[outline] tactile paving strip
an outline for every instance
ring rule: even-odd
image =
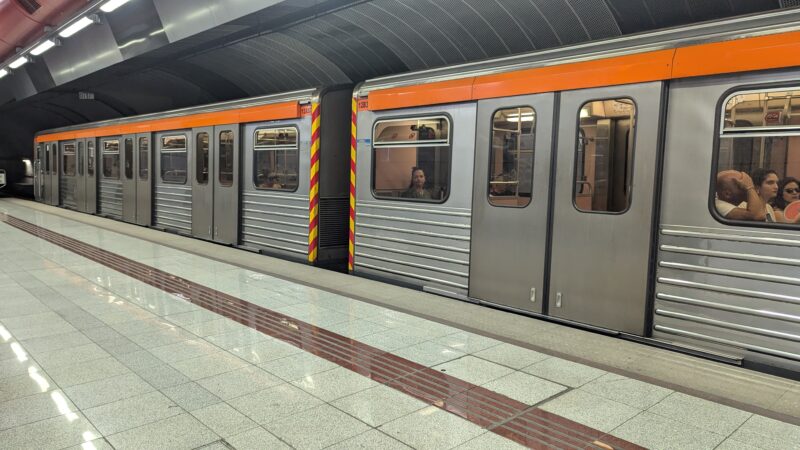
[[[0,220],[12,226],[157,288],[249,327],[290,344],[392,388],[463,418],[497,434],[534,449],[642,449],[639,446],[497,393],[360,342],[171,274],[5,214],[0,214]]]

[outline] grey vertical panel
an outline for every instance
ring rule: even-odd
[[[199,238],[209,240],[213,238],[214,210],[214,169],[216,165],[215,154],[216,143],[214,137],[214,127],[205,127],[193,129],[190,135],[193,166],[187,172],[192,174],[187,183],[191,186],[192,216],[192,235]],[[205,133],[208,138],[208,164],[205,184],[199,182],[199,164],[201,148],[198,141],[198,136]]]
[[[545,300],[543,296],[549,201],[550,172],[554,99],[554,93],[533,96],[517,97],[479,101],[478,108],[472,225],[472,243],[470,271],[470,296],[519,309],[541,312]],[[531,203],[523,208],[495,206],[488,203],[488,182],[493,133],[493,120],[496,110],[514,107],[532,107],[535,112],[535,135],[533,169],[533,185]]]
[[[61,146],[59,142],[53,142],[51,145],[51,163],[50,186],[50,204],[54,206],[58,206],[60,202],[60,182],[61,160]]]
[[[549,298],[549,313],[554,316],[599,327],[643,335],[647,308],[647,288],[653,207],[652,202],[655,184],[659,123],[661,111],[661,83],[641,84],[566,92],[561,94],[559,136],[553,212],[553,227]],[[588,101],[615,98],[632,98],[636,105],[636,124],[633,148],[633,166],[629,209],[621,213],[592,213],[579,211],[574,203],[575,174],[578,116],[581,106]]]
[[[93,138],[88,138],[86,141],[86,156],[85,160],[86,176],[86,212],[93,214],[97,213],[98,178],[98,162],[97,155],[98,157],[97,139]],[[92,151],[94,154],[94,174],[89,174],[88,167],[89,145],[90,141],[92,145]]]
[[[476,108],[475,103],[468,103],[383,112],[362,112],[358,114],[357,187],[355,245],[355,272],[391,279],[422,288],[429,288],[465,296],[468,290],[471,226],[472,182]],[[447,114],[451,119],[452,145],[449,198],[442,204],[433,204],[377,199],[372,196],[372,130],[376,120],[398,117],[436,115]]]
[[[741,356],[747,360],[800,370],[800,258],[800,229],[770,229],[722,224],[713,218],[709,209],[713,171],[713,150],[716,138],[715,119],[719,102],[729,90],[744,85],[749,89],[760,83],[790,83],[797,87],[800,70],[787,70],[768,74],[744,74],[697,80],[676,81],[671,84],[664,168],[664,182],[660,231],[653,336],[681,345],[698,346]]]
[[[136,178],[136,199],[137,203],[136,212],[136,223],[140,225],[149,226],[152,221],[152,209],[153,157],[154,153],[151,133],[141,133],[136,135],[135,148],[135,171],[134,175]],[[141,159],[140,150],[140,139],[147,139],[147,154],[145,162]],[[146,176],[144,179],[139,175],[142,169],[146,170]]]
[[[214,169],[209,181],[213,183],[214,195],[213,213],[214,217],[214,240],[221,243],[230,244],[238,244],[239,195],[239,163],[240,147],[239,124],[214,126]],[[222,167],[220,161],[222,150],[220,143],[220,135],[224,132],[233,132],[233,170],[231,186],[224,186],[220,181]]]
[[[241,224],[240,242],[242,246],[303,261],[307,260],[308,251],[310,144],[311,117],[298,120],[248,124],[244,126],[241,138],[243,145],[242,183]],[[299,150],[298,187],[295,192],[256,189],[254,183],[254,134],[258,128],[294,126],[298,128]]]
[[[107,178],[103,178],[101,173],[100,178],[98,194],[99,200],[99,205],[98,214],[122,220],[122,203],[123,199],[122,184],[120,180]]]
[[[59,204],[69,209],[77,210],[78,208],[76,195],[77,193],[77,176],[70,176],[62,175],[60,179],[60,199]]]
[[[135,157],[135,135],[123,135],[120,141],[120,179],[122,186],[123,195],[122,210],[122,217],[124,221],[131,223],[136,221],[137,194],[136,181],[137,183]],[[127,145],[130,144],[130,149]],[[130,173],[130,178],[127,177]],[[131,153],[128,153],[129,149]]]

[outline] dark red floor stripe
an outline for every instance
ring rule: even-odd
[[[49,230],[8,215],[0,214],[0,220],[12,226],[164,291],[181,297],[192,303],[306,351],[456,415],[530,448],[543,449],[640,449],[641,447],[521,402],[387,352],[246,301]]]

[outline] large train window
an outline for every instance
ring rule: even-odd
[[[93,138],[87,142],[87,175],[93,177],[95,174],[95,143]]]
[[[579,128],[577,138],[574,178],[574,190],[573,199],[575,207],[580,211],[602,213],[623,213],[630,207],[631,197],[636,107],[633,100],[625,98],[590,101],[583,104],[579,111]]]
[[[449,191],[451,158],[450,121],[446,116],[435,116],[382,120],[376,121],[373,130],[373,195],[377,198],[440,203],[446,200]]]
[[[170,135],[161,137],[161,151],[160,160],[161,166],[160,170],[161,174],[161,178],[164,183],[177,184],[185,184],[187,179],[187,144],[185,135]]]
[[[65,144],[63,148],[62,155],[63,162],[62,167],[63,174],[69,176],[75,176],[76,172],[76,148],[74,142],[69,144]]]
[[[233,182],[234,138],[232,131],[223,131],[219,133],[219,157],[218,166],[219,176],[218,176],[220,185],[226,187],[232,186]]]
[[[45,147],[44,156],[44,168],[45,166],[44,173],[46,174],[50,174],[50,145],[46,143]]]
[[[138,141],[139,159],[139,179],[145,181],[148,179],[149,173],[149,137],[140,137]]]
[[[793,90],[784,88],[737,92],[726,98],[721,112],[724,118],[721,123],[715,167],[714,194],[713,200],[718,217],[724,220],[794,224],[800,224],[800,89]]]
[[[206,185],[208,181],[209,157],[209,134],[206,132],[201,132],[196,135],[196,180],[198,184]]]
[[[488,199],[489,203],[495,206],[510,207],[526,207],[531,201],[534,155],[535,111],[529,107],[519,107],[495,111],[492,123],[492,143],[489,168]]]
[[[124,141],[124,166],[125,178],[129,180],[134,178],[133,177],[134,151],[133,148],[133,138],[125,138]]]
[[[120,163],[119,140],[108,140],[103,142],[102,157],[102,169],[103,177],[106,178],[119,179],[120,175]]]
[[[299,153],[298,138],[298,129],[291,127],[256,129],[255,134],[254,157],[254,184],[257,189],[295,191],[298,186]]]

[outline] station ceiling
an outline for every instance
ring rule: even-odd
[[[722,18],[798,6],[800,0],[340,0],[132,0],[114,12],[103,16],[100,21],[0,81],[0,157],[30,155],[34,133],[43,129],[329,84],[353,84],[369,78],[544,49]],[[93,99],[80,99],[79,92],[93,93]],[[0,8],[7,2],[29,2],[33,0],[0,0]],[[11,40],[0,28],[0,41]]]

